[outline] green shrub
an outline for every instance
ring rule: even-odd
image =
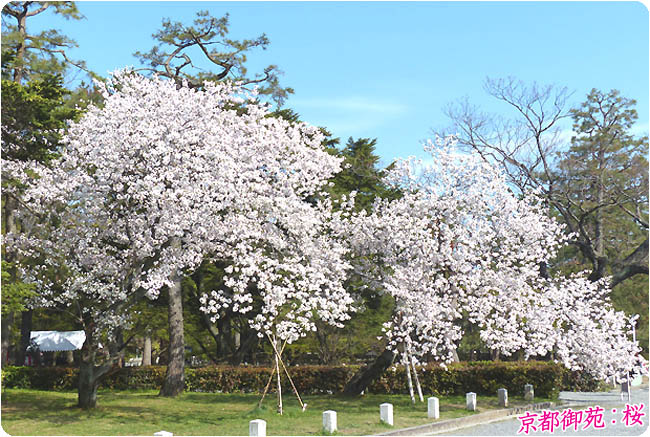
[[[2,388],[31,388],[31,375],[34,371],[34,369],[30,367],[7,366],[2,368]]]
[[[561,389],[569,391],[598,391],[604,388],[605,386],[604,382],[596,379],[587,373],[578,371],[570,372],[572,371],[564,371]]]
[[[166,370],[166,366],[148,366],[144,367],[131,367],[117,368],[105,377],[100,384],[100,388],[114,389],[118,390],[135,389],[158,389],[162,386],[165,376]]]
[[[442,396],[447,395],[461,395],[471,391],[481,395],[488,395],[495,394],[499,388],[506,388],[511,395],[523,395],[523,389],[525,384],[529,383],[533,385],[537,395],[547,397],[556,397],[562,386],[563,375],[566,369],[559,364],[533,361],[523,362],[465,362],[449,364],[446,369],[436,366],[428,366],[417,369],[420,383],[424,392]],[[369,392],[374,393],[408,393],[404,366],[391,368],[378,380],[369,386]]]
[[[2,369],[2,385],[6,388],[27,388],[45,390],[66,390],[72,388],[76,388],[78,384],[78,370],[74,368],[58,367],[29,367],[21,366],[17,367],[7,366]]]
[[[418,375],[423,391],[440,396],[451,395],[461,395],[470,391],[483,395],[495,394],[498,388],[506,388],[511,395],[522,395],[524,385],[528,383],[533,385],[537,396],[556,397],[560,390],[592,391],[598,388],[598,382],[585,374],[569,371],[559,364],[533,361],[521,362],[498,362],[484,361],[454,363],[445,368],[435,365],[418,368]],[[201,368],[186,368],[185,381],[187,390],[201,392],[262,392],[270,377],[273,368],[249,366],[210,366]],[[78,369],[59,367],[4,367],[2,371],[2,385],[6,388],[26,388],[52,390],[76,390],[78,382]],[[347,381],[359,370],[359,366],[293,366],[288,370],[300,394],[340,393]],[[101,381],[100,388],[123,390],[130,389],[158,389],[162,386],[166,368],[162,366],[116,368]],[[367,388],[370,393],[408,393],[404,368],[400,365],[392,367]],[[293,390],[283,371],[283,390]],[[275,390],[275,378],[270,389]]]

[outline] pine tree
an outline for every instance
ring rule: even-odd
[[[2,8],[2,148],[3,162],[34,160],[45,163],[52,157],[58,146],[59,132],[65,125],[65,120],[72,118],[78,112],[69,106],[63,107],[68,91],[63,88],[62,78],[70,64],[85,70],[84,62],[74,61],[68,57],[67,50],[76,46],[75,42],[52,28],[38,33],[30,33],[27,24],[31,18],[49,11],[69,19],[82,19],[74,2],[9,2]],[[20,206],[19,191],[6,173],[3,164],[3,232],[16,233],[20,227],[16,217],[17,210]],[[17,276],[15,255],[3,247],[4,260],[3,267],[4,278],[3,283],[3,298],[9,298],[14,291],[26,289]],[[20,305],[23,310],[21,320],[21,336],[16,357],[17,364],[23,365],[24,351],[29,341],[32,321],[32,311]],[[8,312],[2,320],[2,348],[4,353],[9,350],[14,312]],[[7,353],[2,354],[2,363],[8,362]],[[18,293],[24,298],[25,294]]]

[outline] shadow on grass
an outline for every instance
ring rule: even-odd
[[[192,433],[228,435],[246,433],[248,420],[261,418],[267,421],[276,434],[285,434],[293,429],[300,429],[302,435],[322,434],[321,412],[332,408],[341,414],[339,433],[358,434],[357,430],[363,432],[369,428],[381,430],[386,426],[378,422],[379,404],[386,402],[392,403],[396,414],[407,420],[422,422],[426,415],[426,402],[413,405],[407,395],[379,395],[371,394],[363,396],[329,395],[310,395],[302,398],[309,405],[304,413],[293,393],[288,393],[283,397],[285,408],[283,417],[277,416],[275,392],[267,395],[262,406],[257,407],[262,394],[187,393],[175,398],[159,397],[157,391],[110,392],[102,390],[98,396],[98,408],[91,410],[82,410],[76,407],[77,395],[73,392],[48,392],[12,389],[5,392],[5,400],[2,404],[3,427],[10,433],[40,435],[54,432],[66,435],[106,435],[135,434],[150,435],[149,430],[174,428],[175,433],[188,435]],[[440,412],[448,418],[471,414],[465,411],[465,396],[441,397]],[[499,407],[496,399],[478,399],[481,410]],[[514,398],[512,404],[519,401]]]

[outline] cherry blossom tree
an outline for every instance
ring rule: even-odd
[[[80,372],[79,407],[95,407],[97,383],[110,369],[116,352],[124,341],[98,355],[98,342],[120,337],[119,330],[129,322],[127,309],[143,296],[155,299],[163,289],[180,294],[180,278],[197,267],[206,258],[226,260],[233,266],[226,290],[219,290],[204,300],[206,312],[225,304],[245,313],[253,297],[245,291],[252,281],[262,293],[266,309],[253,325],[272,340],[292,341],[314,327],[313,317],[338,325],[347,318],[352,300],[341,285],[348,267],[344,259],[347,248],[340,243],[340,226],[330,218],[331,203],[325,198],[312,204],[306,202],[340,167],[340,160],[322,150],[320,130],[302,123],[291,123],[269,116],[267,107],[232,85],[207,83],[201,91],[155,77],[149,79],[125,70],[116,72],[108,83],[100,85],[104,98],[102,107],[91,107],[82,119],[69,127],[60,156],[49,169],[33,165],[12,169],[30,185],[24,198],[36,239],[17,235],[10,242],[28,258],[42,260],[41,269],[22,272],[40,288],[39,304],[64,307],[75,313],[87,332]],[[41,273],[57,261],[67,266],[67,277],[47,283]],[[183,338],[171,340],[171,348],[183,348]]]
[[[357,256],[356,268],[392,296],[395,301],[394,317],[384,325],[389,350],[403,352],[407,369],[410,355],[417,357],[429,356],[442,363],[451,361],[456,344],[462,335],[458,322],[464,313],[481,328],[481,337],[488,346],[506,355],[522,349],[527,357],[555,352],[567,367],[584,369],[600,377],[631,366],[639,346],[629,340],[624,314],[614,311],[607,297],[609,290],[605,282],[591,284],[581,276],[566,278],[551,278],[543,267],[567,240],[560,224],[549,216],[540,198],[534,192],[522,198],[512,193],[502,173],[473,154],[455,153],[453,141],[434,143],[429,142],[425,149],[432,154],[432,164],[426,165],[413,158],[398,162],[389,177],[391,182],[404,190],[404,195],[396,201],[377,200],[371,213],[352,214],[350,220],[351,245]]]
[[[291,378],[280,356],[285,346],[317,329],[316,320],[338,327],[343,327],[343,322],[349,319],[355,301],[343,286],[350,266],[345,260],[347,253],[345,242],[347,228],[340,219],[340,213],[333,213],[330,201],[326,197],[314,206],[304,202],[281,206],[275,211],[271,221],[264,224],[262,232],[266,234],[263,241],[256,234],[251,244],[255,250],[239,245],[229,254],[233,263],[226,268],[225,287],[203,295],[201,299],[201,310],[212,315],[212,322],[217,320],[223,308],[244,315],[253,309],[252,302],[257,297],[261,299],[262,304],[251,324],[260,337],[267,337],[273,349],[275,358],[275,368],[270,377],[268,387],[273,377],[277,373],[278,412],[283,414],[280,378],[283,369],[292,384]],[[302,406],[306,409],[294,385],[294,390]],[[285,199],[277,198],[276,202],[283,203]]]

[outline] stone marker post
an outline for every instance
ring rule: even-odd
[[[499,388],[497,392],[498,394],[498,398],[499,406],[503,407],[507,407],[508,405],[508,394],[507,389],[503,388]]]
[[[337,431],[337,415],[336,411],[331,410],[323,411],[323,427],[324,431],[331,434]]]
[[[391,426],[393,426],[393,405],[389,403],[382,403],[384,404],[380,404],[380,418],[381,422],[383,422]]]
[[[621,392],[627,394],[630,390],[630,385],[629,381],[626,381],[621,383]]]
[[[467,410],[470,411],[476,411],[476,393],[472,392],[468,392],[470,393],[466,393],[466,402]]]
[[[534,397],[534,389],[532,384],[525,384],[524,389],[524,399],[527,401],[533,401]]]
[[[428,418],[437,419],[440,417],[439,410],[439,399],[436,397],[432,397],[428,398]]]
[[[249,421],[249,437],[266,437],[266,421],[259,419]]]

